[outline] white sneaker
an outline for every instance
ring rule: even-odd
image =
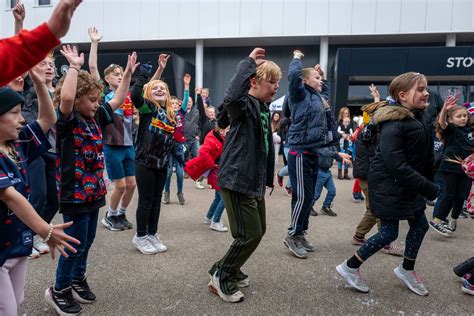
[[[31,253],[28,257],[28,259],[36,259],[40,257],[40,253],[34,248],[32,248],[32,252]]]
[[[205,188],[201,183],[200,181],[195,181],[195,187],[198,189],[203,189]]]
[[[209,224],[207,225],[211,224],[211,219],[208,218],[207,215],[203,215],[202,218],[203,216],[203,223],[205,224]]]
[[[400,265],[394,269],[394,272],[397,277],[406,284],[409,289],[416,294],[420,295],[421,296],[425,296],[429,294],[429,293],[422,281],[420,276],[417,274],[415,270],[406,270]]]
[[[154,235],[148,235],[148,239],[149,241],[156,250],[158,252],[163,252],[167,251],[167,248],[160,239],[158,235],[156,234]]]
[[[41,238],[39,236],[35,235],[33,239],[33,247],[41,254],[46,254],[50,252],[50,249],[47,243],[43,242]]]
[[[216,275],[216,272],[211,278],[210,283],[209,281],[208,287],[209,291],[219,296],[223,301],[232,303],[236,303],[241,302],[244,300],[244,296],[242,292],[239,290],[232,294],[224,294],[221,289],[219,279]]]
[[[347,260],[342,263],[336,267],[337,272],[346,280],[348,284],[357,290],[363,293],[367,293],[369,292],[369,288],[368,287],[363,281],[360,274],[360,269],[356,269],[350,268],[347,265]]]
[[[211,222],[210,227],[210,229],[220,232],[227,232],[228,230],[228,228],[223,225],[222,222]]]
[[[132,241],[133,245],[143,254],[149,255],[151,254],[155,254],[159,251],[154,247],[150,241],[148,236],[139,237],[135,235]]]

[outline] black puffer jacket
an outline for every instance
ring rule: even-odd
[[[398,105],[394,106],[386,106],[377,110],[374,115],[374,122],[380,126],[380,137],[374,158],[370,164],[370,172],[368,177],[369,199],[371,210],[376,217],[387,220],[399,220],[412,218],[416,212],[426,208],[424,197],[430,200],[436,199],[440,188],[428,180],[432,173],[433,167],[433,156],[431,130],[422,117],[422,111],[412,112],[406,108]]]
[[[356,152],[355,158],[353,158],[353,175],[355,178],[359,178],[367,181],[370,167],[370,163],[374,157],[377,144],[378,144],[378,135],[374,135],[370,140],[366,141],[363,140],[364,134],[362,129],[358,134],[355,142]],[[376,128],[373,132],[377,132]]]
[[[249,56],[240,62],[226,92],[219,114],[218,122],[225,116],[225,121],[230,122],[230,129],[226,136],[222,155],[219,166],[218,185],[223,188],[260,198],[264,197],[266,186],[273,187],[274,167],[274,150],[268,105],[249,95],[250,78],[256,74],[256,62]],[[261,114],[266,114],[264,123]],[[267,147],[267,155],[264,154]]]

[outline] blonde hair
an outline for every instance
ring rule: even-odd
[[[339,111],[338,118],[338,122],[341,122],[343,119],[343,112],[347,110],[349,113],[349,119],[350,117],[350,111],[348,107],[341,107]]]
[[[49,58],[53,60],[54,61],[55,60],[54,55],[54,51],[50,51],[47,55],[46,58]]]
[[[282,73],[280,68],[277,64],[272,61],[266,61],[261,64],[257,66],[255,79],[258,82],[262,80],[271,81],[278,81],[282,78]]]
[[[115,64],[111,64],[106,68],[104,70],[104,77],[109,75],[114,72],[118,67],[123,74],[123,67],[119,65]]]
[[[152,88],[157,84],[161,83],[164,85],[167,92],[165,104],[164,108],[167,114],[167,119],[174,124],[176,123],[176,116],[172,109],[171,108],[171,98],[168,86],[165,81],[159,80],[153,80],[149,82],[148,82],[146,86],[144,88],[144,92],[143,94],[144,98],[159,108],[163,107],[157,102],[153,99],[152,92]]]
[[[302,70],[302,75],[303,79],[307,79],[308,78],[311,76],[312,72],[316,72],[317,71],[313,68],[305,68],[303,69]]]
[[[76,102],[83,96],[88,94],[92,91],[98,91],[99,93],[103,91],[103,85],[94,79],[91,74],[86,71],[82,70],[78,73],[75,100],[74,102]],[[64,81],[67,76],[63,76],[60,80],[56,88],[53,103],[55,107],[59,106],[61,102],[61,92]]]

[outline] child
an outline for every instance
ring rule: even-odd
[[[343,125],[343,120],[348,117],[350,121],[350,112],[348,107],[343,107],[339,110],[338,119],[337,117],[338,130],[338,134],[342,136],[342,141],[344,141],[350,137],[350,134],[344,133],[339,131],[339,126]],[[344,164],[344,176],[342,171],[343,167],[343,163],[339,161],[338,164],[338,179],[341,180],[345,179],[345,175],[347,174],[347,178],[349,177],[348,174],[348,169],[349,165]],[[344,146],[340,144],[339,148],[341,152],[344,152]],[[352,125],[349,127],[352,128]]]
[[[373,119],[380,129],[380,138],[375,155],[370,164],[370,171],[368,177],[369,200],[372,214],[381,219],[381,228],[376,234],[369,238],[363,246],[349,259],[337,266],[337,272],[353,287],[362,292],[366,293],[370,290],[361,278],[359,268],[363,262],[397,238],[400,220],[408,220],[410,228],[406,238],[406,245],[403,263],[394,270],[395,275],[401,280],[415,293],[423,296],[427,295],[428,291],[414,269],[416,258],[425,234],[428,229],[428,225],[425,213],[426,206],[424,198],[433,199],[439,194],[439,187],[428,180],[433,171],[433,156],[431,132],[430,128],[423,119],[422,112],[426,107],[429,94],[427,90],[428,83],[424,75],[417,73],[406,73],[396,77],[390,84],[389,89],[390,96],[396,101],[396,105],[388,105],[388,101],[378,102],[382,107],[375,112]]]
[[[226,136],[223,153],[220,160],[218,185],[220,187],[228,217],[229,224],[234,241],[224,257],[215,263],[209,271],[211,279],[208,285],[210,291],[218,295],[223,300],[227,302],[241,302],[244,298],[243,293],[238,289],[249,285],[248,276],[242,273],[241,268],[258,246],[266,230],[264,194],[266,186],[273,187],[274,167],[274,156],[270,123],[270,115],[267,103],[271,101],[278,89],[281,76],[281,70],[274,62],[264,60],[266,51],[261,48],[255,48],[248,57],[242,60],[237,67],[237,71],[230,83],[220,110],[220,127],[224,129],[229,122],[230,129]]]
[[[322,95],[327,96],[328,87],[327,82],[322,80],[324,75],[319,64],[312,68],[302,68],[301,58],[305,55],[296,49],[293,53],[293,59],[290,64],[288,77],[290,82],[289,93],[288,110],[284,106],[284,115],[291,118],[291,123],[287,135],[289,148],[288,163],[290,180],[292,187],[291,210],[291,223],[283,243],[296,258],[307,258],[307,251],[313,251],[314,247],[305,237],[304,233],[307,227],[314,197],[314,189],[317,181],[318,161],[317,150],[329,142],[329,123],[327,118],[332,116],[327,102],[323,99]]]
[[[0,253],[0,286],[1,290],[0,301],[0,315],[16,315],[19,307],[23,300],[26,275],[26,257],[32,252],[33,238],[32,230],[37,233],[50,248],[54,259],[56,247],[65,257],[64,247],[73,253],[77,252],[67,241],[78,244],[79,241],[64,234],[63,229],[71,226],[73,222],[57,225],[53,225],[43,221],[28,201],[29,191],[29,184],[27,173],[29,163],[46,151],[50,147],[45,134],[52,126],[56,120],[54,108],[45,83],[44,74],[36,67],[31,70],[30,75],[36,88],[39,105],[39,113],[36,121],[24,126],[25,121],[21,114],[21,109],[24,99],[17,93],[10,88],[4,87],[0,88]]]
[[[186,138],[184,134],[186,109],[188,104],[189,96],[189,89],[191,78],[190,74],[185,74],[183,79],[184,85],[184,94],[181,106],[177,97],[171,97],[171,107],[176,116],[176,126],[174,134],[174,138],[179,149],[179,159],[173,157],[173,155],[170,157],[163,199],[163,203],[168,204],[170,203],[170,184],[174,166],[176,168],[177,186],[178,190],[177,194],[178,200],[180,205],[184,205],[185,201],[183,191],[183,180],[184,176],[183,165],[177,161],[184,161],[184,153],[185,149],[184,144],[186,142]]]
[[[171,154],[179,160],[181,156],[173,136],[176,125],[176,116],[171,107],[171,99],[167,84],[160,80],[152,80],[147,83],[149,77],[151,73],[151,68],[141,67],[141,71],[131,91],[132,102],[138,109],[140,113],[140,119],[136,143],[136,153],[135,162],[138,197],[138,207],[136,212],[137,230],[132,242],[135,247],[143,254],[149,255],[168,250],[157,234],[161,205],[162,193],[165,185],[168,165]],[[185,164],[181,160],[177,163]]]
[[[439,168],[443,182],[444,193],[437,203],[434,212],[434,217],[430,224],[431,228],[442,235],[448,237],[456,230],[456,223],[468,194],[471,187],[471,181],[468,176],[464,173],[459,163],[452,162],[449,160],[464,159],[470,155],[474,148],[474,137],[470,122],[471,116],[467,109],[463,106],[456,105],[457,98],[453,97],[448,97],[439,115],[437,131],[438,137],[445,145],[444,152],[444,157],[441,161]],[[448,223],[447,217],[452,209],[451,217],[453,219]]]
[[[219,160],[223,150],[224,139],[226,130],[216,126],[214,130],[209,132],[205,139],[204,143],[199,150],[199,156],[190,160],[186,164],[185,170],[194,181],[205,173],[208,173],[208,183],[215,191],[215,196],[207,213],[204,217],[204,223],[210,224],[210,229],[220,232],[227,232],[228,228],[223,225],[221,218],[224,208],[224,203],[220,189],[217,183],[217,179]]]
[[[336,188],[332,177],[331,168],[332,168],[334,159],[340,161],[341,159],[345,163],[350,163],[351,156],[347,154],[339,152],[335,149],[330,147],[323,147],[318,150],[318,163],[319,165],[317,179],[312,207],[310,215],[316,216],[318,214],[314,209],[314,205],[319,198],[322,192],[322,188],[325,187],[327,190],[327,194],[320,211],[322,215],[323,214],[330,216],[337,216],[337,214],[331,209],[331,205],[336,195]]]
[[[352,144],[352,138],[353,132],[351,118],[347,116],[341,119],[343,120],[339,124],[337,131],[341,137],[339,143],[340,148],[341,152],[351,154],[352,148],[351,150]],[[350,180],[348,173],[348,164],[344,161],[344,176],[338,174],[338,179],[343,179]],[[343,162],[338,162],[338,165],[342,163]]]
[[[105,205],[106,190],[103,175],[104,167],[102,133],[105,126],[113,122],[113,112],[125,101],[132,74],[136,67],[136,54],[129,55],[127,67],[122,81],[113,98],[102,106],[98,104],[99,97],[103,87],[88,73],[80,70],[84,62],[84,54],[78,54],[76,47],[67,45],[62,48],[61,53],[69,63],[69,69],[58,85],[54,102],[58,105],[59,117],[57,124],[57,147],[58,151],[57,170],[57,177],[59,185],[60,208],[64,221],[74,221],[73,225],[65,231],[82,242],[76,254],[72,254],[66,259],[61,257],[58,262],[55,285],[45,290],[45,300],[59,313],[78,314],[82,309],[79,303],[93,303],[96,297],[89,287],[86,278],[86,273],[88,254],[95,237],[99,212],[99,208]]]
[[[465,293],[469,295],[473,295],[474,297],[474,257],[471,257],[463,262],[456,266],[453,270],[456,275],[461,278],[461,280],[463,283],[461,290]]]
[[[281,136],[280,129],[281,113],[279,112],[274,112],[271,117],[271,127],[272,131],[273,143],[275,154],[275,167],[278,163],[278,156],[280,151],[280,147],[282,142],[282,138]]]

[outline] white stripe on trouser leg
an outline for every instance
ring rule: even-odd
[[[297,191],[296,189],[297,197],[297,201],[293,210],[292,214],[292,218],[291,225],[292,229],[289,232],[290,235],[292,235],[296,232],[297,224],[300,215],[303,207],[304,201],[304,189],[303,166],[303,154],[298,154],[296,157],[296,173]]]

